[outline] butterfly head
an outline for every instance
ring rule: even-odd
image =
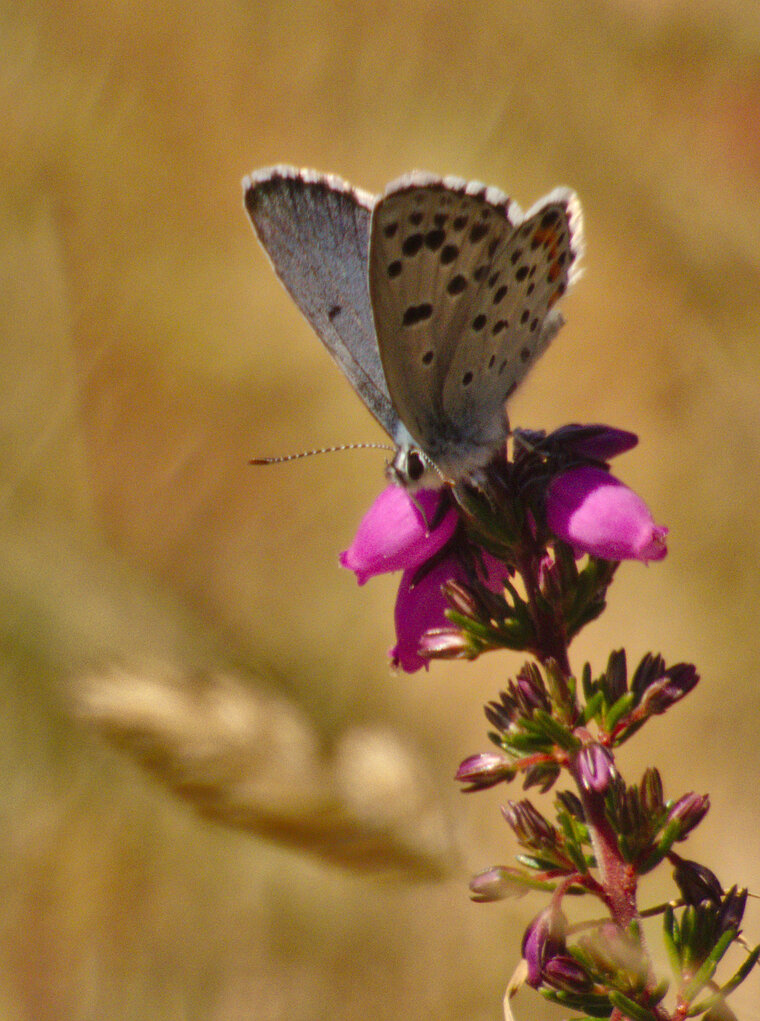
[[[395,433],[396,450],[392,461],[387,464],[386,473],[388,480],[412,493],[422,489],[439,489],[446,485],[453,486],[463,479],[473,479],[505,450],[506,440],[510,430],[506,412],[499,416],[499,430],[484,445],[460,444],[449,448],[444,446],[439,454],[434,455],[424,450],[400,422]]]
[[[443,474],[429,457],[418,447],[409,442],[398,447],[392,461],[387,465],[386,472],[388,480],[410,492],[414,492],[420,489],[439,489],[447,480]]]

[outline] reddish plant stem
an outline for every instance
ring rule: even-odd
[[[622,859],[614,831],[606,818],[603,795],[588,789],[581,781],[576,761],[571,759],[570,766],[583,806],[599,871],[601,884],[613,920],[624,929],[637,915],[635,870]],[[571,675],[566,635],[559,617],[541,595],[538,579],[538,563],[535,556],[528,553],[518,565],[524,584],[536,631],[536,654],[543,664],[552,659],[561,673],[564,694],[568,708],[571,697],[567,681]]]
[[[602,887],[613,920],[624,929],[638,916],[636,899],[637,879],[635,868],[624,860],[620,853],[615,833],[606,817],[603,795],[587,789],[581,780],[575,762],[571,762],[571,771],[576,783],[593,847]]]

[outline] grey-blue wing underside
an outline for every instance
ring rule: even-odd
[[[243,180],[245,208],[277,275],[372,414],[392,437],[397,433],[398,417],[390,400],[378,348],[368,288],[369,235],[374,196],[355,189],[337,177],[286,166],[276,166],[254,172]]]

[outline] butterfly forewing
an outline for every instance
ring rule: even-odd
[[[369,264],[370,294],[382,361],[391,398],[401,418],[422,448],[442,469],[456,477],[489,457],[508,433],[504,403],[563,322],[553,307],[569,283],[580,244],[580,220],[573,194],[565,189],[555,192],[523,218],[518,207],[499,191],[456,180],[410,175],[392,184],[373,210]]]
[[[282,166],[257,171],[243,181],[245,204],[257,234],[283,284],[368,407],[391,436],[397,431],[398,418],[389,397],[377,344],[367,282],[370,221],[375,197],[354,189],[339,178]]]
[[[514,391],[561,326],[563,320],[555,306],[574,278],[581,245],[581,227],[577,203],[572,192],[561,188],[537,205],[524,219],[520,219],[503,242],[495,250],[480,289],[474,297],[470,332],[457,347],[445,385],[443,406],[455,417],[463,417],[471,422],[477,434]]]
[[[459,347],[472,339],[477,349],[479,323],[473,324],[476,297],[487,278],[494,250],[503,245],[513,229],[509,216],[510,199],[496,190],[458,180],[409,175],[390,186],[373,211],[370,250],[370,294],[386,381],[399,415],[417,441],[433,460],[471,434],[471,423],[460,418],[447,407],[446,387]]]

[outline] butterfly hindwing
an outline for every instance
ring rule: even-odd
[[[390,399],[377,345],[367,281],[370,223],[375,197],[351,187],[339,178],[282,165],[255,172],[243,181],[245,205],[256,232],[284,286],[375,417],[391,436],[397,432],[398,417]]]

